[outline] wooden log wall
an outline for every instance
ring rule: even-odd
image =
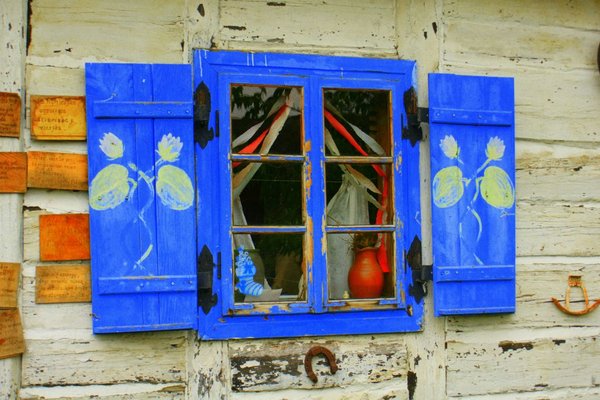
[[[600,397],[600,377],[596,366],[600,353],[600,311],[581,317],[566,316],[555,308],[549,297],[564,298],[568,274],[581,274],[591,297],[600,298],[600,79],[595,59],[600,35],[600,2],[592,0],[542,2],[457,0],[360,1],[336,0],[180,0],[92,1],[32,0],[28,2],[11,0],[0,2],[3,35],[0,44],[0,91],[19,92],[24,103],[21,139],[0,138],[0,151],[41,151],[85,153],[85,142],[33,140],[30,134],[29,95],[84,96],[84,63],[88,61],[140,62],[190,62],[192,48],[206,48],[332,54],[417,59],[419,104],[426,107],[427,72],[515,76],[517,115],[517,293],[516,315],[433,318],[431,293],[427,298],[423,332],[411,334],[218,342],[199,342],[191,331],[93,336],[90,303],[44,304],[35,303],[36,266],[62,263],[39,261],[39,217],[45,214],[87,213],[87,192],[29,188],[25,195],[0,194],[0,261],[22,263],[19,302],[27,348],[23,357],[0,360],[0,399],[117,399],[363,399],[592,400]],[[342,370],[330,377],[323,363],[314,362],[320,383],[313,385],[303,372],[302,359],[309,347],[319,344],[333,349]],[[424,195],[423,207],[425,262],[431,261],[429,203]],[[423,190],[428,190],[428,144],[422,144]]]

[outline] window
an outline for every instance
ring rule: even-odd
[[[209,121],[203,135],[210,138],[209,125],[216,133],[197,154],[199,169],[208,170],[219,187],[215,190],[212,182],[198,182],[198,192],[210,206],[200,212],[199,227],[205,215],[214,218],[215,208],[220,222],[218,235],[199,232],[199,241],[214,253],[220,253],[221,269],[217,303],[207,312],[221,315],[214,323],[208,322],[199,332],[209,338],[388,332],[418,329],[420,306],[405,295],[408,289],[403,256],[407,241],[419,235],[418,148],[402,138],[402,128],[405,124],[403,96],[412,86],[414,62],[333,57],[199,51],[196,56],[199,90],[210,94],[214,120]],[[361,254],[359,265],[352,270],[354,254]],[[410,185],[417,185],[416,196],[408,197]],[[418,173],[405,173],[409,167]]]
[[[401,332],[421,329],[423,294],[420,248],[421,227],[419,158],[413,61],[303,55],[267,54],[196,50],[193,69],[186,65],[94,64],[86,65],[94,331],[98,333],[146,330],[195,328],[203,339]],[[510,312],[514,307],[514,171],[514,121],[511,79],[431,75],[430,123],[433,187],[433,233],[435,264],[436,313]],[[485,218],[476,211],[487,206]]]

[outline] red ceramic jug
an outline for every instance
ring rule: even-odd
[[[348,278],[348,282],[351,298],[377,298],[381,296],[383,290],[384,278],[381,268],[377,261],[376,252],[376,248],[364,248],[356,251],[354,261],[349,271]]]

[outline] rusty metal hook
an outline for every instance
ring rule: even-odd
[[[552,297],[551,299],[557,308],[563,312],[570,315],[583,315],[588,313],[600,306],[600,300],[596,300],[593,304],[590,305],[588,296],[587,291],[583,283],[581,275],[568,275],[568,285],[565,297],[565,305],[563,306],[558,299]],[[570,304],[570,292],[572,287],[579,287],[583,294],[585,307],[581,310],[572,310],[569,308]]]
[[[304,362],[305,370],[309,378],[315,383],[318,381],[318,378],[314,372],[312,366],[312,361],[313,357],[320,354],[324,355],[328,362],[330,369],[331,374],[335,374],[339,368],[336,363],[334,354],[329,350],[322,346],[315,346],[311,348],[306,354]]]

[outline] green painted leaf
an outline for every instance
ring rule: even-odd
[[[514,188],[513,184],[508,175],[503,169],[495,166],[490,166],[484,171],[484,175],[481,181],[481,186],[480,188],[482,197],[487,203],[496,208],[503,209],[509,208],[513,206],[515,199]]]
[[[452,166],[441,169],[435,176],[433,182],[433,195],[434,203],[437,207],[442,208],[450,207],[457,203],[462,197],[464,192],[463,177],[461,169],[456,166]]]
[[[89,199],[90,207],[96,210],[105,210],[114,208],[121,204],[126,199],[130,189],[128,178],[128,171],[126,167],[118,164],[110,164],[99,172],[92,181],[89,194]]]
[[[171,165],[167,165],[160,168],[157,175],[156,190],[159,197],[164,205],[174,210],[184,210],[188,208],[193,204],[194,194],[193,186],[191,181],[187,174],[180,168]]]

